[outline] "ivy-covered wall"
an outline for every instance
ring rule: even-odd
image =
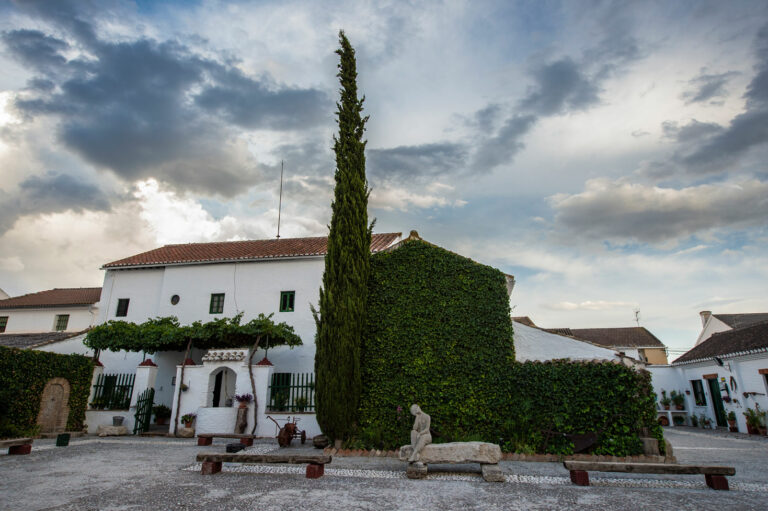
[[[433,428],[445,438],[466,438],[479,433],[475,425],[492,421],[498,413],[487,406],[498,392],[499,379],[511,365],[514,358],[513,335],[505,276],[499,271],[420,240],[413,240],[392,251],[372,255],[369,284],[368,319],[361,352],[362,392],[359,420],[361,440],[370,445],[382,444],[392,448],[407,442],[412,421],[407,410],[411,403],[419,403],[432,417]]]
[[[30,435],[36,433],[36,422],[40,407],[40,400],[46,383],[52,378],[59,377],[66,379],[70,384],[69,405],[70,409],[66,430],[78,431],[83,429],[93,370],[93,363],[91,359],[80,355],[64,355],[47,352],[0,347],[0,438]]]
[[[505,451],[571,453],[574,445],[561,434],[599,432],[601,441],[593,450],[599,454],[626,455],[642,453],[637,432],[647,426],[661,440],[661,431],[655,420],[655,405],[648,374],[615,363],[582,363],[559,360],[545,363],[514,362],[513,331],[504,275],[499,271],[427,243],[415,239],[392,251],[372,255],[367,326],[362,346],[361,365],[363,383],[357,442],[369,447],[393,449],[410,442],[409,433],[413,420],[407,409],[416,402],[432,417],[433,442],[480,440],[500,443]]]

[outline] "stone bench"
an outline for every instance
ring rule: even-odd
[[[24,455],[30,453],[33,440],[32,438],[18,438],[12,439],[0,440],[0,449],[8,448],[8,455]]]
[[[583,486],[589,486],[588,471],[636,473],[659,474],[705,475],[706,484],[711,488],[717,490],[729,490],[728,481],[725,476],[731,476],[735,474],[735,468],[724,466],[708,466],[686,465],[666,463],[630,463],[606,462],[564,461],[564,467],[570,471],[571,481],[575,484]]]
[[[505,478],[498,465],[501,458],[501,448],[496,444],[481,442],[455,442],[442,444],[430,444],[424,447],[419,456],[419,461],[414,463],[409,462],[406,474],[408,478],[417,479],[422,479],[427,476],[428,464],[457,464],[480,463],[483,477],[488,482],[504,482]],[[402,446],[398,455],[401,461],[407,461],[412,453],[412,446]]]
[[[214,474],[221,471],[223,462],[234,463],[270,463],[307,464],[306,473],[306,478],[318,478],[323,476],[324,472],[324,465],[332,461],[331,456],[321,455],[302,455],[280,454],[250,455],[252,454],[208,454],[202,453],[197,455],[197,461],[202,463],[201,474],[206,475]]]
[[[230,438],[239,439],[242,444],[246,446],[252,446],[255,436],[248,434],[230,434],[223,433],[219,434],[198,434],[198,446],[205,446],[212,445],[213,438]]]

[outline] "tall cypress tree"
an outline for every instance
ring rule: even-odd
[[[364,97],[358,100],[356,80],[357,76],[355,52],[344,33],[339,31],[340,48],[336,52],[339,56],[340,100],[337,104],[338,135],[334,136],[334,149],[336,161],[334,199],[322,287],[320,291],[315,360],[317,419],[323,433],[333,440],[348,439],[355,426],[361,390],[360,355],[361,339],[366,316],[367,282],[370,270],[370,250],[372,225],[368,225],[367,204],[369,192],[365,171],[365,144],[363,137],[368,116],[362,117]]]

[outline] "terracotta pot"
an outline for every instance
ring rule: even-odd
[[[748,434],[753,435],[757,435],[759,434],[759,430],[748,424],[747,423],[747,428]]]
[[[188,421],[190,422],[184,422],[184,427],[187,428],[192,428],[193,421]]]
[[[677,410],[685,410],[684,405],[675,405]]]
[[[239,404],[239,408],[247,408],[248,404],[245,402],[240,402]]]
[[[729,431],[732,432],[738,432],[738,428],[735,420],[728,420],[729,427]]]
[[[669,421],[667,417],[666,416],[662,416],[658,418],[658,423],[662,426],[669,426]]]
[[[668,410],[670,409],[670,405],[662,405],[664,406],[664,410]]]

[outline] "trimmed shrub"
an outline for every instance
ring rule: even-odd
[[[46,384],[51,378],[60,377],[65,379],[70,383],[69,410],[67,430],[78,431],[83,429],[93,370],[93,363],[90,358],[79,355],[64,355],[47,352],[0,347],[0,416],[0,438],[33,435],[37,429],[36,421],[40,408],[41,397]]]
[[[662,441],[662,432],[657,423],[649,373],[613,363],[571,362],[567,360],[518,363],[514,361],[513,333],[504,275],[497,270],[422,241],[409,241],[393,251],[377,254],[371,257],[367,325],[361,353],[362,393],[357,441],[368,448],[393,449],[410,442],[409,433],[413,420],[407,409],[416,402],[432,417],[433,442],[482,440],[501,444],[504,451],[570,454],[575,446],[564,434],[598,433],[600,440],[592,452],[615,456],[640,454],[643,447],[637,436],[641,428],[647,428]]]

